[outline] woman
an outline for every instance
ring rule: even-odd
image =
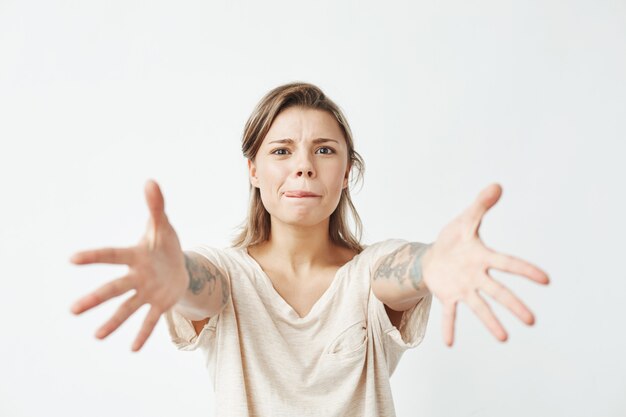
[[[137,290],[97,332],[96,337],[105,338],[141,306],[147,302],[152,306],[131,349],[139,351],[163,313],[173,341],[180,350],[204,349],[213,380],[218,416],[349,416],[391,416],[395,415],[389,380],[404,350],[417,346],[424,336],[433,294],[444,304],[443,334],[446,345],[452,346],[457,301],[465,301],[500,342],[508,335],[478,291],[489,294],[529,325],[535,323],[531,311],[510,291],[487,274],[490,267],[525,276],[546,285],[548,276],[532,264],[488,249],[477,236],[483,214],[498,201],[502,188],[494,183],[481,192],[475,202],[443,229],[432,245],[392,238],[364,247],[348,228],[347,213],[351,211],[360,234],[361,223],[349,195],[348,180],[353,168],[362,175],[363,161],[354,148],[350,128],[340,109],[316,86],[305,83],[292,83],[275,88],[262,99],[245,126],[242,149],[248,163],[251,195],[249,217],[230,248],[218,249],[200,245],[183,252],[164,211],[164,200],[157,183],[148,180],[145,190],[150,216],[146,233],[137,246],[81,251],[70,259],[75,264],[108,263],[129,265],[128,275],[108,283],[75,303],[71,310],[77,315],[131,289]]]

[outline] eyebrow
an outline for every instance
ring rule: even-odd
[[[324,138],[318,138],[311,141],[315,144],[329,142],[335,142],[338,144],[340,143],[336,140],[334,139]],[[275,143],[287,143],[292,144],[294,143],[293,139],[289,138],[284,138],[286,139],[273,140],[275,141],[268,142],[268,144]]]

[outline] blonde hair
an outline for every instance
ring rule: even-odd
[[[348,163],[351,173],[354,168],[358,172],[357,181],[362,179],[365,167],[363,159],[354,148],[351,130],[345,117],[340,109],[331,99],[326,96],[320,88],[310,83],[294,82],[276,87],[267,93],[256,106],[245,125],[242,140],[242,154],[253,162],[263,141],[273,122],[280,112],[290,107],[299,106],[306,108],[322,110],[332,114],[337,121],[345,137],[348,153]],[[337,207],[330,217],[329,224],[329,233],[332,242],[360,253],[364,249],[360,243],[362,231],[362,223],[351,199],[348,185],[343,190]],[[232,247],[246,247],[269,240],[271,225],[270,216],[262,202],[259,189],[250,183],[250,204],[247,218],[239,226],[240,231],[232,241]],[[356,237],[348,227],[348,212],[352,213],[356,229]]]

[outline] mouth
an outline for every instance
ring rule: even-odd
[[[282,194],[286,197],[295,198],[306,198],[317,197],[321,197],[321,196],[314,193],[302,190],[295,190],[293,191],[287,191]]]

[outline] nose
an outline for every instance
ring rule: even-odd
[[[314,167],[310,157],[308,155],[304,155],[297,159],[296,166],[296,175],[299,177],[306,176],[304,177],[310,178],[314,177],[315,173]]]

